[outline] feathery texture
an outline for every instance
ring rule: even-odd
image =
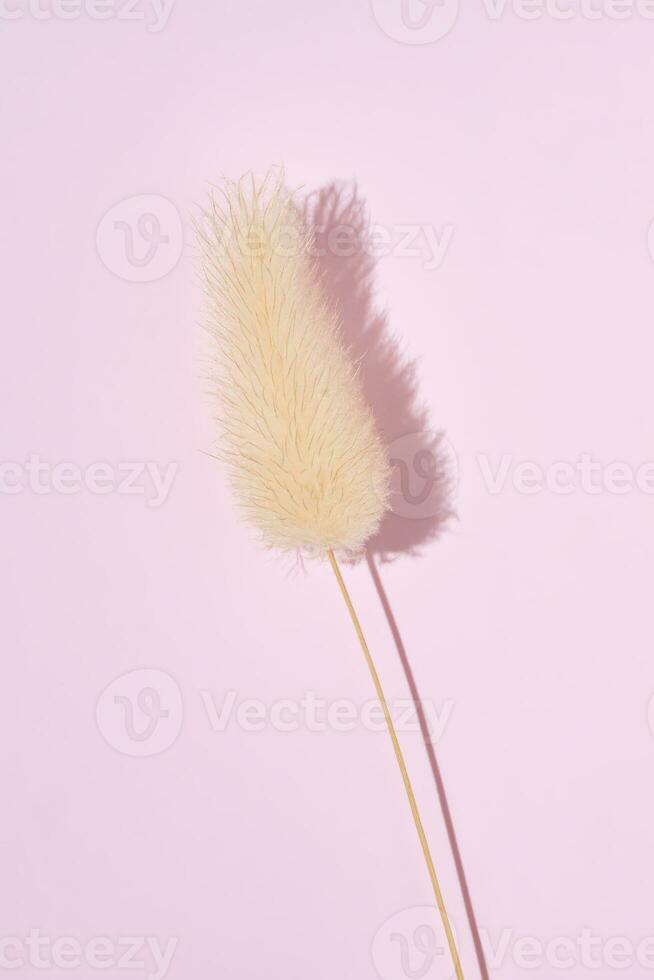
[[[214,341],[222,446],[238,501],[269,546],[313,553],[331,549],[357,552],[376,530],[387,506],[389,479],[388,459],[360,386],[356,368],[342,345],[337,314],[325,302],[311,253],[312,239],[280,178],[267,177],[261,184],[253,180],[227,185],[222,207],[213,198],[200,233],[209,306],[209,331]]]

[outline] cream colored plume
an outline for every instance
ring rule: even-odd
[[[280,177],[269,176],[262,183],[245,179],[227,186],[220,206],[213,197],[200,233],[209,306],[209,328],[214,346],[222,448],[239,502],[268,545],[284,549],[301,549],[310,553],[333,550],[357,552],[376,530],[388,503],[389,469],[386,454],[360,387],[356,369],[343,346],[337,314],[325,303],[311,254],[312,239]]]

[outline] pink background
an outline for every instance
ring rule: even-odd
[[[490,493],[480,464],[576,462],[582,454],[636,468],[654,458],[651,387],[654,272],[647,231],[654,216],[654,23],[640,16],[525,20],[509,9],[495,21],[478,0],[466,0],[450,33],[432,43],[404,43],[382,31],[380,9],[397,18],[400,3],[352,2],[177,0],[162,31],[148,31],[148,20],[0,18],[2,84],[2,251],[5,353],[2,359],[2,461],[23,465],[31,453],[50,463],[153,461],[180,465],[164,505],[149,508],[144,494],[2,493],[4,665],[0,694],[1,937],[142,937],[179,939],[169,978],[361,980],[450,975],[442,954],[427,973],[417,945],[408,972],[397,960],[398,940],[384,939],[384,922],[417,943],[404,912],[433,902],[388,739],[358,723],[352,731],[247,731],[233,718],[223,732],[213,731],[202,697],[256,699],[266,708],[311,690],[319,699],[367,702],[372,688],[329,569],[264,554],[235,514],[220,465],[210,457],[212,430],[202,374],[201,308],[190,223],[209,181],[284,160],[289,182],[311,191],[354,179],[376,225],[454,229],[441,265],[427,270],[423,256],[385,255],[371,271],[375,298],[340,299],[378,309],[414,366],[417,398],[459,457],[456,515],[429,536],[430,520],[402,517],[395,561],[375,562],[396,626],[393,634],[366,564],[345,571],[391,700],[411,696],[397,647],[403,645],[421,699],[452,711],[435,751],[460,857],[458,872],[429,755],[418,730],[401,735],[458,936],[466,977],[550,977],[566,971],[546,958],[528,969],[515,948],[520,937],[577,944],[585,927],[604,943],[618,936],[635,945],[652,935],[653,760],[652,561],[654,550],[651,491],[522,493],[509,474],[499,493]],[[134,757],[121,749],[126,706],[101,693],[118,677],[144,667],[165,673],[183,700],[183,718],[164,681],[160,692],[175,739],[165,751]],[[97,226],[116,203],[156,194],[174,268],[147,282],[124,259],[125,234],[109,222],[109,243],[96,245]],[[633,956],[621,971],[608,953],[594,970],[576,954],[569,975],[645,977],[652,970]],[[25,961],[11,976],[147,977],[148,970],[37,969]],[[402,437],[412,420],[390,414],[384,424]],[[493,963],[487,947],[509,935],[507,952]],[[486,966],[475,951],[472,912],[486,953]]]

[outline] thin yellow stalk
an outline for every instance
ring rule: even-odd
[[[327,555],[352,621],[371,676],[380,703],[402,777],[414,822],[432,885],[437,905],[445,932],[457,979],[463,980],[463,973],[451,926],[416,800],[403,755],[384,693],[378,673],[371,655],[359,620],[344,581],[333,551],[327,549]]]

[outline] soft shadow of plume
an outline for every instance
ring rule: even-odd
[[[392,468],[391,507],[375,537],[369,542],[368,551],[384,562],[403,554],[416,555],[425,544],[437,537],[453,514],[451,505],[454,459],[444,435],[430,428],[428,412],[418,397],[416,361],[406,358],[390,328],[387,313],[375,302],[373,278],[376,264],[373,234],[365,204],[354,185],[331,183],[306,197],[305,220],[314,233],[316,260],[328,300],[336,307],[341,317],[344,340],[358,364],[362,386],[388,450]]]

